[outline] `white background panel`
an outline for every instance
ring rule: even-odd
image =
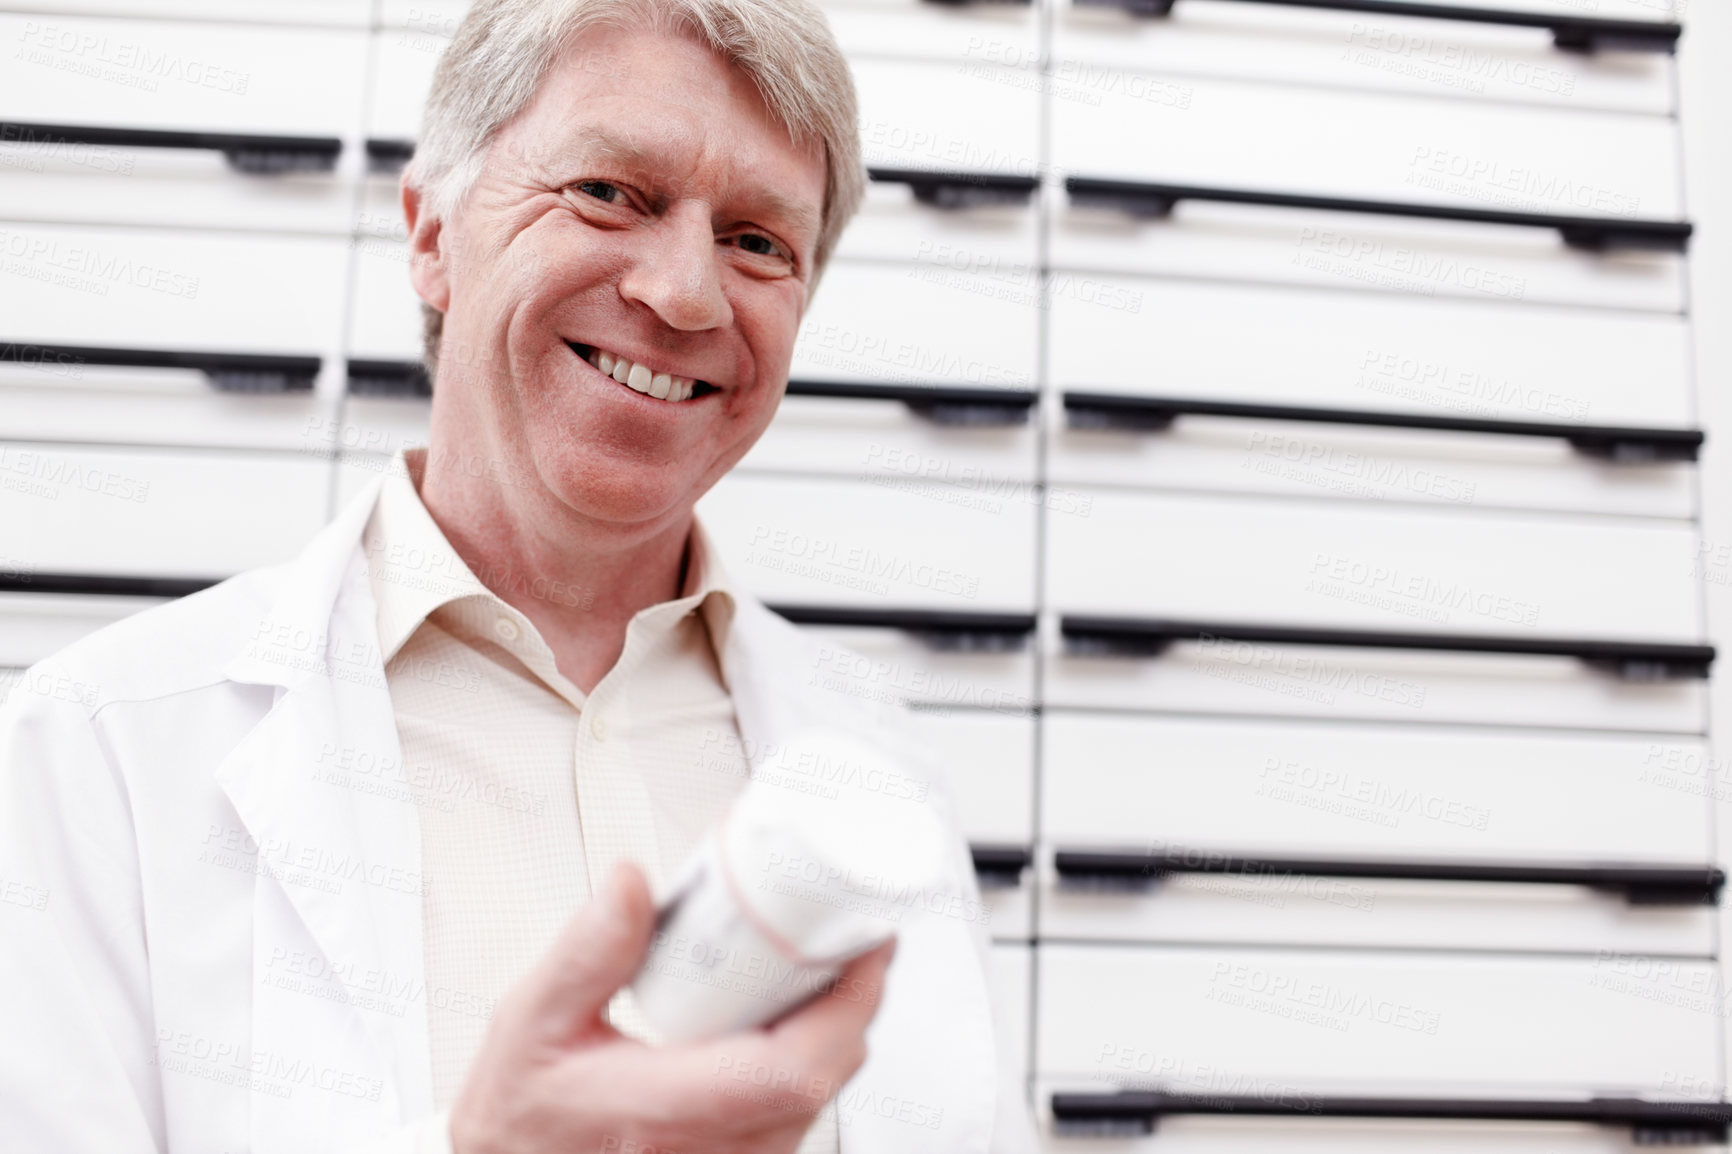
[[[1029,845],[1033,832],[1035,720],[1031,717],[1003,713],[923,710],[913,713],[912,733],[921,741],[928,756],[943,769],[966,837],[972,842],[1000,845]]]
[[[1387,96],[1371,100],[1361,93],[1196,79],[1185,81],[1187,100],[1166,102],[1136,98],[1126,89],[1105,94],[1099,105],[1053,102],[1053,165],[1067,174],[1165,181],[1184,184],[1589,216],[1671,218],[1680,211],[1677,136],[1672,122],[1658,117],[1605,115],[1587,119],[1569,110]]]
[[[0,593],[0,667],[27,668],[107,625],[162,601],[146,598],[20,593]],[[28,687],[36,691],[81,700],[86,697],[85,687],[63,687],[53,683],[33,683]]]
[[[1002,278],[951,269],[939,265],[835,261],[828,270],[801,324],[790,375],[797,378],[1026,388],[1035,383],[1039,309],[1037,293],[1006,292]]]
[[[944,60],[965,71],[974,67],[1012,66],[1030,70],[1031,80],[1039,79],[1033,71],[1040,59],[1040,3],[990,3],[947,6],[915,0],[819,0],[843,50],[851,56],[915,57]]]
[[[1688,525],[1587,519],[1554,519],[1524,514],[1188,495],[1140,494],[1099,490],[1088,518],[1053,518],[1049,525],[1049,600],[1059,612],[1115,613],[1219,621],[1529,637],[1582,637],[1694,642],[1702,628],[1690,578],[1697,537]]]
[[[1050,333],[1053,392],[1078,391],[1539,423],[1688,428],[1694,425],[1685,325],[1680,318],[1548,308],[1510,309],[1492,305],[1128,278],[1097,278],[1088,293],[1054,293]],[[1563,439],[1392,430],[1192,416],[1159,433],[1067,429],[1055,403],[1049,474],[1059,480],[1397,501],[1689,517],[1695,509],[1694,468],[1688,464],[1616,465],[1578,453]]]
[[[860,104],[862,144],[867,165],[899,168],[1034,175],[1041,171],[1038,135],[1039,77],[1025,68],[1007,68],[988,62],[961,65],[864,58],[851,61]]]
[[[968,611],[1030,612],[1034,598],[1034,510],[1025,503],[991,512],[936,498],[934,493],[869,482],[811,478],[797,484],[738,473],[724,479],[698,504],[699,512],[733,579],[766,600],[805,604]]]
[[[802,626],[819,641],[809,682],[831,691],[882,703],[915,702],[951,717],[962,716],[964,711],[981,709],[1017,717],[1034,707],[1034,658],[1030,648],[1000,652],[969,652],[937,649],[911,634],[891,629],[824,626]]]
[[[347,246],[342,240],[259,235],[239,237],[197,232],[0,224],[0,250],[7,254],[0,277],[0,338],[101,347],[258,352],[319,355],[336,346],[340,331]]]
[[[1712,964],[1677,960],[1661,973],[1658,959],[1619,955],[1591,958],[1077,946],[1044,945],[1037,974],[1037,1072],[1048,1077],[1130,1082],[1114,1064],[1124,1050],[1182,1057],[1196,1064],[1312,1090],[1466,1095],[1495,1087],[1504,1094],[1662,1091],[1684,1077],[1713,1083],[1719,1078],[1716,980]]]
[[[1055,99],[1089,104],[1111,84],[1100,65],[1147,70],[1177,77],[1232,78],[1459,99],[1547,105],[1578,110],[1615,110],[1663,115],[1672,109],[1672,58],[1663,52],[1578,54],[1556,50],[1549,30],[1357,13],[1282,8],[1205,0],[1181,0],[1167,18],[1137,18],[1107,9],[1081,7],[1061,0],[1054,26]],[[1529,1],[1520,10],[1546,12],[1547,6]],[[1605,18],[1607,5],[1598,4],[1590,15]],[[1634,18],[1654,18],[1651,9]]]
[[[1001,294],[1010,299],[1037,299],[1040,283],[1038,264],[1038,211],[1033,196],[1026,205],[1000,205],[965,208],[942,208],[917,202],[909,185],[870,180],[862,207],[838,241],[837,255],[846,258],[916,260],[953,272],[983,274],[991,279]]]
[[[1380,729],[1076,716],[1049,713],[1043,747],[1042,831],[1047,847],[1401,862],[1405,860],[1707,866],[1715,858],[1701,770],[1709,758],[1703,743],[1386,727]],[[1620,894],[1547,884],[1408,882],[1293,875],[1175,874],[1137,894],[1077,890],[1048,869],[1040,932],[1050,937],[1419,947],[1590,951],[1604,949],[1707,956],[1713,948],[1713,909],[1705,905],[1633,905]]]
[[[869,474],[903,478],[910,484],[945,483],[973,491],[981,502],[990,506],[1015,502],[1038,504],[1042,498],[1033,485],[1037,473],[1035,425],[1032,418],[1020,425],[962,427],[938,424],[915,413],[899,401],[785,396],[769,429],[740,465],[751,471],[819,472],[858,476]]]
[[[213,447],[297,449],[302,445],[308,432],[324,425],[333,409],[333,399],[314,393],[244,394],[219,391],[198,371],[119,368],[82,365],[69,358],[43,358],[26,365],[0,364],[0,406],[4,406],[3,434],[22,440],[75,441]]]
[[[283,561],[295,555],[326,520],[331,464],[323,458],[299,454],[244,454],[137,449],[94,449],[87,446],[0,444],[0,520],[7,525],[7,549],[17,554],[18,563],[42,572],[223,578],[247,568]]]
[[[238,24],[0,14],[0,42],[11,65],[0,78],[0,101],[10,118],[58,124],[291,135],[351,135],[358,129],[365,72],[366,35],[358,30]]]
[[[201,19],[227,22],[296,23],[364,26],[372,16],[372,0],[254,0],[242,6],[226,0],[21,0],[6,7],[48,15],[138,16],[152,18]]]
[[[1146,272],[1177,278],[1238,283],[1288,284],[1326,291],[1367,291],[1440,300],[1460,299],[1513,305],[1528,302],[1679,313],[1684,309],[1685,258],[1675,253],[1627,251],[1593,253],[1567,248],[1556,230],[1202,202],[1182,202],[1168,220],[1138,222],[1116,212],[1074,209],[1055,195],[1048,257],[1057,268],[1084,272]]]

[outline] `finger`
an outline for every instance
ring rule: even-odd
[[[834,1079],[838,1085],[852,1075],[866,1059],[864,1033],[877,1013],[897,943],[893,939],[849,962],[828,991],[771,1026],[768,1031],[773,1046],[784,1050],[792,1062],[818,1076]]]
[[[653,899],[641,870],[631,863],[620,864],[592,900],[573,917],[528,979],[526,1006],[542,1036],[561,1043],[598,1024],[611,997],[635,975],[647,953],[655,923]]]

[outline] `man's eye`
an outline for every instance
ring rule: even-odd
[[[745,251],[760,255],[773,255],[777,252],[774,243],[767,238],[754,234],[744,234],[737,239],[737,244]]]
[[[622,190],[607,181],[583,181],[577,185],[578,189],[588,195],[608,203],[619,203],[623,198]]]

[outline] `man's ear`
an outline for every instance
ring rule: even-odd
[[[411,284],[422,300],[442,313],[448,311],[450,295],[448,254],[445,250],[442,221],[430,213],[422,191],[405,180],[400,185],[403,210],[408,232]]]

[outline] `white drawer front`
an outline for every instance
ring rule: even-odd
[[[1038,296],[999,293],[1002,286],[990,276],[959,272],[932,265],[873,264],[837,261],[828,270],[802,322],[790,375],[797,379],[949,384],[988,387],[1029,388],[1036,379]]]
[[[14,63],[0,85],[9,118],[72,125],[310,136],[351,135],[358,128],[364,79],[366,35],[352,31],[145,20],[0,14],[0,39]]]
[[[868,58],[850,60],[860,101],[862,143],[867,165],[945,171],[1034,175],[1041,171],[1039,141],[1039,75],[1030,69],[1003,67],[988,61],[960,65]]]
[[[1583,114],[1564,110],[1389,97],[1159,77],[1177,88],[1166,102],[1107,95],[1099,105],[1053,102],[1054,166],[1066,175],[1560,215],[1673,220],[1680,212],[1676,127],[1664,118]],[[1683,257],[1674,253],[1617,251],[1597,254],[1568,248],[1557,230],[1192,201],[1181,202],[1170,219],[1138,223],[1115,211],[1073,206],[1057,195],[1050,256],[1059,268],[1126,271],[1306,285],[1509,303],[1521,301],[1579,303],[1668,311],[1681,310]]]
[[[1037,1071],[1081,1088],[1148,1084],[1181,1063],[1303,1091],[1436,1096],[1673,1092],[1680,1081],[1718,1084],[1717,972],[1711,963],[1612,955],[1580,958],[1043,945],[1037,977]]]
[[[330,463],[324,459],[296,454],[249,454],[129,450],[13,443],[0,445],[0,519],[8,527],[7,549],[22,563],[42,572],[219,578],[293,557],[325,521],[330,491]]]
[[[1101,278],[1096,293],[1053,297],[1051,339],[1054,390],[1546,424],[1684,429],[1694,425],[1685,322],[1679,317],[1323,294],[1276,288],[1229,287],[1131,278]],[[1381,429],[1335,424],[1192,416],[1159,433],[1074,429],[1057,420],[1048,466],[1055,480],[1393,501],[1688,517],[1694,510],[1694,468],[1686,463],[1616,464],[1581,453],[1559,438]]]
[[[1557,50],[1548,30],[1451,21],[1435,21],[1362,13],[1259,7],[1216,0],[1182,0],[1167,19],[1139,19],[1120,12],[1061,4],[1054,23],[1055,98],[1086,101],[1105,87],[1102,66],[1183,75],[1324,86],[1449,98],[1662,114],[1671,112],[1671,57],[1662,52],[1584,54]],[[1652,8],[1628,18],[1655,18]],[[1605,18],[1602,4],[1590,15]]]
[[[162,602],[156,599],[124,597],[6,593],[0,594],[0,667],[10,667],[20,672],[111,623]],[[69,686],[56,681],[28,679],[25,689],[66,700],[84,701],[92,696],[93,686]],[[25,576],[28,572],[0,561],[0,572],[13,571]],[[19,676],[14,685],[24,680]]]
[[[1037,300],[1039,291],[1037,190],[1030,190],[1028,203],[946,208],[919,202],[910,184],[871,180],[861,208],[845,230],[837,249],[838,257],[920,262],[937,270],[925,275],[940,282],[950,277],[982,276],[994,294],[1008,300]]]
[[[973,4],[954,7],[933,4],[918,0],[819,0],[840,45],[848,55],[914,57],[942,60],[957,68],[1004,66],[1032,69],[1039,63],[1039,3]]]
[[[966,837],[971,843],[997,845],[1030,845],[1033,835],[1034,764],[1035,723],[1032,717],[1005,713],[917,710],[912,713],[915,734],[933,761],[942,767]]]
[[[413,140],[419,135],[422,113],[437,61],[449,43],[449,34],[455,31],[454,23],[445,31],[448,18],[435,12],[433,5],[423,5],[416,10],[421,14],[403,27],[386,27],[375,32],[372,39],[374,64],[370,86],[366,128],[368,137],[398,140]]]
[[[770,427],[741,464],[754,471],[817,472],[856,477],[887,477],[911,489],[940,484],[987,507],[1038,503],[1044,498],[1032,487],[1036,472],[1036,432],[1033,420],[999,426],[959,426],[933,422],[896,400],[785,396]]]
[[[422,305],[409,280],[409,248],[403,241],[367,235],[357,240],[354,267],[354,289],[348,338],[350,354],[357,357],[394,360],[420,360],[422,345]]]
[[[1695,533],[1680,524],[1546,519],[1522,514],[1320,502],[1293,503],[1230,497],[1143,495],[1093,490],[1089,516],[1048,520],[1048,599],[1056,613],[1494,637],[1694,643],[1701,635],[1692,573]],[[1625,681],[1570,657],[1427,653],[1413,650],[1215,642],[1181,642],[1151,660],[1056,655],[1049,666],[1047,697],[1051,703],[1216,712],[1362,717],[1410,722],[1465,721],[1699,732],[1702,691],[1700,680]]]
[[[737,474],[727,477],[699,503],[700,512],[732,576],[765,600],[804,604],[969,611],[1031,612],[1034,601],[1034,510],[1025,504],[990,513],[884,484],[810,478],[797,480]]]
[[[1359,728],[1262,722],[1088,717],[1050,712],[1043,733],[1042,829],[1047,849],[1183,853],[1198,862],[1215,855],[1358,861],[1708,866],[1714,859],[1703,767],[1712,764],[1704,743],[1517,733],[1488,734],[1428,728]],[[1568,885],[1403,881],[1228,872],[1177,873],[1140,893],[1086,891],[1062,880],[1043,898],[1041,932],[1047,937],[1569,951],[1613,950],[1704,956],[1712,951],[1715,909],[1704,905],[1633,905],[1621,895]]]
[[[366,64],[366,35],[362,30],[0,14],[0,40],[11,63],[0,80],[0,98],[10,119],[30,124],[346,140],[358,133]],[[317,170],[258,174],[237,169],[220,150],[152,147],[131,142],[93,144],[69,142],[22,128],[8,131],[0,142],[0,191],[10,218],[338,233],[346,231],[359,154],[325,155]]]
[[[371,0],[264,0],[239,6],[224,0],[26,0],[11,6],[39,14],[59,16],[136,16],[154,19],[206,20],[227,22],[296,23],[364,26],[371,17]]]
[[[71,356],[42,356],[21,364],[0,364],[0,407],[4,407],[6,434],[24,440],[196,446],[295,450],[302,446],[309,431],[323,426],[334,409],[334,399],[308,392],[267,395],[229,393],[213,389],[203,373],[190,370],[114,368],[81,364]]]
[[[1014,1087],[1006,1087],[1020,1097],[1027,1092],[1025,1081],[1028,1071],[1029,1035],[1032,1007],[1032,951],[1028,946],[996,944],[991,951],[989,977],[994,1005],[997,1052],[1007,1055],[1007,1065],[1016,1073],[1018,1080]]]
[[[0,277],[0,337],[23,342],[184,351],[229,351],[319,355],[336,346],[340,330],[347,247],[342,240],[184,232],[0,224],[0,246],[7,275]]]
[[[1360,93],[1289,89],[1228,81],[1189,79],[1170,101],[1137,99],[1127,91],[1110,93],[1097,105],[1057,100],[1053,105],[1055,166],[1068,174],[1171,181],[1180,184],[1484,207],[1584,216],[1671,218],[1681,212],[1676,128],[1666,118],[1584,114],[1569,110],[1466,104],[1394,97],[1370,100]]]
[[[952,717],[963,716],[962,711],[979,709],[1016,716],[1034,707],[1034,657],[1028,647],[1002,652],[962,652],[938,649],[911,634],[894,629],[810,625],[802,627],[819,640],[807,681],[830,691],[879,702],[912,702],[942,710]]]

